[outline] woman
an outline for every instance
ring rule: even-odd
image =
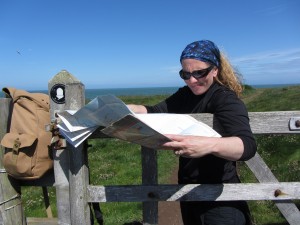
[[[180,60],[182,69],[179,73],[186,85],[168,98],[154,106],[128,105],[135,113],[210,113],[214,114],[214,123],[213,128],[223,137],[209,137],[174,135],[167,135],[172,141],[164,144],[161,148],[174,150],[174,154],[179,155],[179,163],[178,182],[181,184],[206,184],[229,183],[236,183],[240,182],[236,169],[236,161],[244,161],[253,157],[256,151],[256,144],[250,128],[248,114],[245,106],[239,98],[242,91],[242,86],[232,67],[228,61],[213,42],[206,40],[194,42],[186,46],[181,55]],[[242,201],[231,201],[229,202],[181,202],[181,206],[182,218],[185,225],[219,224],[224,225],[250,224],[249,212],[246,202]]]

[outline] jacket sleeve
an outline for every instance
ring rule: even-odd
[[[214,109],[214,118],[219,126],[216,130],[224,137],[229,137],[234,136],[239,137],[242,141],[244,146],[244,150],[243,154],[239,160],[241,161],[245,161],[251,158],[255,155],[257,149],[256,142],[250,127],[248,113],[246,107],[242,101],[232,92],[223,90],[222,92],[218,92],[212,99],[212,106]]]

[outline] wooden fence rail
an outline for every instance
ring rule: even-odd
[[[102,186],[94,186],[89,184],[89,176],[87,154],[87,149],[85,143],[76,148],[69,146],[65,149],[60,149],[54,152],[54,173],[40,180],[32,182],[23,182],[13,185],[9,181],[1,163],[0,164],[0,183],[0,224],[25,224],[19,197],[16,202],[12,203],[11,197],[18,194],[18,190],[14,190],[21,185],[46,186],[55,185],[56,189],[58,214],[57,223],[62,224],[82,225],[83,224],[90,225],[89,202],[143,202],[143,224],[158,225],[158,201],[221,201],[244,200],[273,200],[290,225],[299,224],[300,218],[299,210],[291,200],[300,199],[300,182],[279,182],[258,153],[246,163],[260,183],[229,184],[165,185],[158,185],[157,164],[157,155],[154,149],[141,147],[142,167],[142,185]],[[282,111],[278,112],[249,112],[251,128],[254,134],[300,134],[300,129],[297,124],[300,120],[300,111]],[[56,112],[69,109],[76,110],[84,106],[84,85],[64,69],[50,80],[48,85],[50,96],[54,88],[58,86],[64,88],[64,102],[54,102],[51,98],[51,121],[56,122]],[[7,121],[7,99],[0,99],[1,125],[0,123],[1,132],[0,139],[4,135]],[[215,122],[212,114],[192,114],[192,116],[210,126]],[[15,204],[14,211],[6,210],[8,198],[10,204]],[[91,138],[103,137],[102,133],[96,131]]]
[[[96,186],[88,185],[88,202],[132,202],[181,201],[225,201],[248,200],[274,200],[272,201],[285,200],[300,199],[300,182],[279,182],[277,183],[255,183],[233,184],[199,184],[177,185],[150,185],[144,186],[140,185],[106,186]]]

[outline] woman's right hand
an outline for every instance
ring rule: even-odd
[[[141,113],[141,114],[143,113],[147,113],[147,111],[146,107],[142,105],[128,104],[127,106],[129,109],[135,113]]]

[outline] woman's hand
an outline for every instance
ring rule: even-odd
[[[174,150],[174,153],[183,157],[195,158],[204,156],[211,153],[210,146],[213,141],[209,141],[207,140],[212,138],[208,137],[184,135],[165,135],[173,141],[169,142],[168,142],[162,145],[162,148],[165,149]]]
[[[216,137],[190,136],[192,135],[164,135],[173,140],[162,145],[162,149],[166,149],[173,150],[175,154],[183,157],[194,158],[202,157],[209,154],[212,154],[219,157],[234,161],[239,159],[242,156],[244,149],[243,143],[241,139],[237,137],[228,137],[224,138]]]
[[[147,113],[147,111],[146,107],[142,105],[128,104],[127,105],[127,106],[129,109],[135,113]]]

